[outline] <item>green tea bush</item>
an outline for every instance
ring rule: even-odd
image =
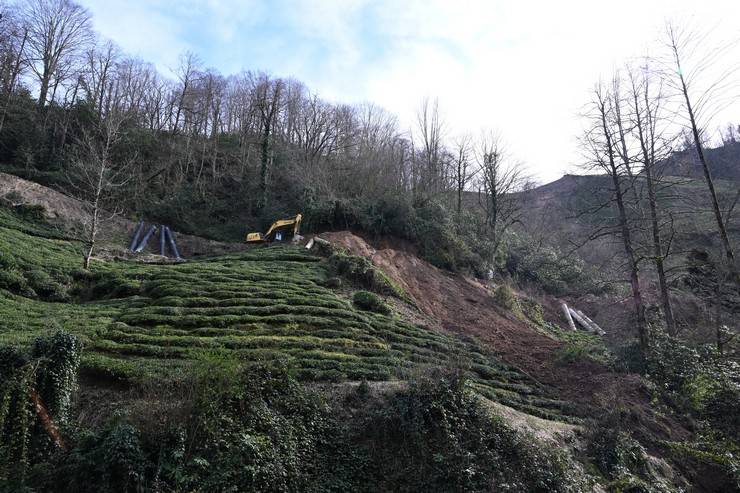
[[[37,269],[26,272],[25,276],[28,283],[31,288],[40,298],[50,301],[67,301],[69,296],[65,287],[50,276],[47,272]]]
[[[359,308],[363,310],[384,314],[388,314],[391,312],[389,307],[387,305],[380,297],[373,293],[366,291],[356,291],[353,296],[353,303]]]
[[[0,270],[0,289],[5,289],[13,293],[25,296],[35,296],[35,294],[28,284],[26,278],[18,270],[11,268]]]

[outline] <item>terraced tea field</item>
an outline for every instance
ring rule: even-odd
[[[547,397],[549,392],[520,372],[499,360],[474,341],[417,327],[395,314],[389,316],[358,310],[345,295],[323,286],[330,274],[325,260],[296,247],[276,246],[249,249],[245,252],[173,265],[148,265],[126,261],[94,261],[92,274],[79,270],[81,245],[48,228],[26,220],[5,209],[0,209],[0,246],[5,273],[0,286],[0,344],[29,344],[37,334],[59,326],[80,336],[86,345],[82,370],[92,376],[134,381],[150,378],[176,378],[194,362],[217,355],[251,363],[281,362],[304,381],[380,380],[400,380],[423,367],[459,365],[469,370],[475,388],[484,396],[535,416],[574,422],[570,404]]]

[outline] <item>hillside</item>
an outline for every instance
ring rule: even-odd
[[[731,140],[715,148],[706,149],[706,158],[710,165],[712,176],[716,179],[740,183],[740,142]],[[663,164],[665,174],[669,176],[675,176],[695,178],[703,178],[703,172],[695,151],[689,150],[675,153]]]
[[[610,47],[635,16],[628,5],[615,9],[581,9],[576,17],[558,5],[539,20],[568,36],[554,36],[529,14],[487,1],[462,7],[454,2],[303,2],[297,6],[264,1],[235,6],[222,2],[126,2],[83,0],[0,0],[0,493],[378,493],[581,493],[740,493],[740,133],[734,64],[740,47],[712,37],[735,36],[700,19],[682,26],[669,5],[641,10],[641,19],[662,29]],[[566,164],[582,171],[539,186],[536,181]],[[530,70],[492,71],[492,61],[527,60]],[[616,56],[612,75],[602,73],[604,52]],[[558,84],[537,74],[557,62]],[[721,18],[726,8],[704,9]]]
[[[24,216],[24,208],[0,208],[0,241],[4,271],[0,293],[0,345],[30,347],[36,338],[62,329],[78,337],[84,347],[80,368],[81,386],[73,419],[90,424],[106,422],[106,413],[122,412],[134,419],[140,419],[142,397],[153,410],[166,404],[157,397],[139,393],[152,386],[176,389],[194,373],[218,360],[253,367],[282,368],[305,385],[322,385],[343,396],[360,381],[376,382],[377,399],[387,399],[423,373],[435,368],[458,369],[467,375],[468,389],[521,433],[533,433],[547,443],[568,443],[568,461],[580,461],[581,427],[617,396],[634,416],[633,428],[650,441],[679,439],[686,433],[680,424],[658,416],[650,408],[649,395],[636,376],[615,373],[594,358],[565,356],[576,347],[599,347],[592,336],[563,333],[555,299],[542,300],[543,306],[520,292],[514,305],[501,304],[495,286],[441,270],[403,250],[373,248],[365,240],[345,231],[320,235],[332,243],[334,253],[319,255],[300,246],[280,245],[253,247],[241,246],[243,251],[166,265],[142,263],[135,259],[95,260],[90,271],[80,270],[81,244],[58,227]],[[388,277],[398,295],[382,296],[392,311],[382,314],[360,309],[350,298],[361,287],[353,276],[337,278],[336,261],[367,258]],[[178,407],[191,405],[177,397]],[[360,257],[347,257],[342,249]]]
[[[94,379],[135,382],[154,377],[166,379],[211,352],[220,352],[248,362],[282,361],[303,381],[380,380],[402,379],[421,366],[448,366],[452,360],[467,360],[482,392],[493,399],[539,415],[568,420],[570,405],[547,397],[552,393],[469,338],[422,329],[400,318],[360,311],[341,294],[323,286],[331,273],[325,261],[300,247],[282,246],[250,249],[239,253],[165,266],[123,261],[97,262],[93,271],[84,273],[78,268],[80,245],[73,240],[65,240],[0,208],[1,244],[5,266],[13,266],[6,276],[0,309],[4,321],[0,343],[27,344],[46,330],[49,323],[79,336],[87,348],[82,365],[83,374]]]

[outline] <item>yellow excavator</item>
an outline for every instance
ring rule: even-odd
[[[286,234],[290,232],[290,228],[292,227],[292,236],[294,237],[299,234],[299,230],[302,218],[302,214],[297,214],[296,217],[275,221],[264,235],[258,232],[248,233],[246,237],[246,243],[259,243],[275,241],[281,241],[287,238]]]

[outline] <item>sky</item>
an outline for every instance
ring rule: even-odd
[[[557,1],[505,0],[80,0],[92,13],[96,31],[116,42],[125,52],[155,64],[165,75],[177,66],[180,54],[188,50],[198,55],[204,65],[228,74],[246,70],[262,70],[277,76],[294,77],[327,100],[345,103],[373,102],[397,115],[404,128],[412,128],[415,113],[424,97],[437,98],[449,140],[466,133],[475,136],[492,129],[501,135],[511,155],[525,163],[531,174],[541,182],[552,181],[567,172],[577,171],[581,159],[577,141],[584,125],[579,116],[594,84],[631,59],[655,53],[667,19],[711,34],[717,40],[740,39],[740,0],[563,0]],[[717,125],[740,121],[740,100],[717,114]],[[740,46],[729,55],[740,61]]]

